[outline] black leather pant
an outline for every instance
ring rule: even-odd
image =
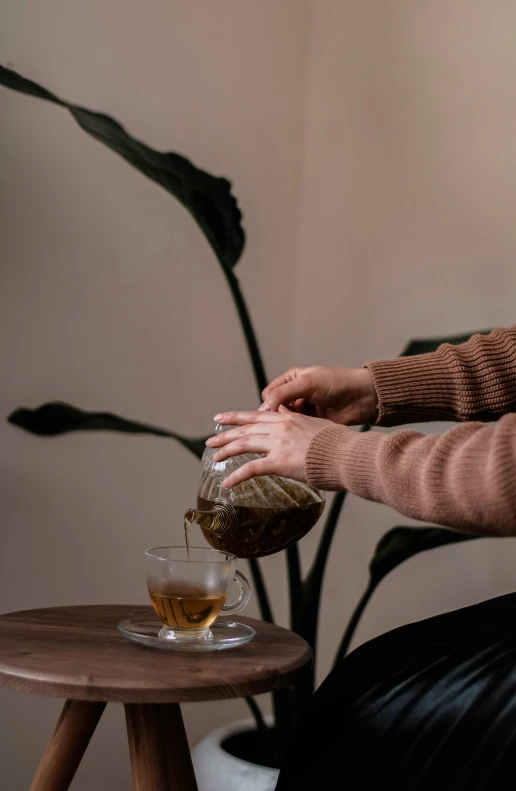
[[[347,657],[327,678],[318,690],[300,721],[281,771],[276,791],[370,791],[506,791],[516,791],[516,593],[396,629],[361,646]]]

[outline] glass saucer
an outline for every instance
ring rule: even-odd
[[[127,619],[117,624],[117,629],[127,638],[150,647],[166,650],[196,653],[230,649],[244,644],[252,640],[256,633],[254,629],[245,624],[233,621],[218,620],[210,628],[213,637],[210,641],[202,642],[179,642],[163,639],[158,636],[163,625],[161,621],[151,616],[140,616]]]

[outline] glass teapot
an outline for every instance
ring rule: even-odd
[[[211,546],[243,558],[253,558],[262,557],[283,550],[299,540],[316,524],[324,509],[324,496],[307,484],[277,476],[260,476],[234,486],[229,489],[222,487],[222,481],[232,472],[251,460],[261,458],[260,454],[243,454],[218,462],[212,459],[217,449],[206,448],[202,457],[202,473],[197,500],[197,508],[187,511],[185,515],[185,530],[192,523],[197,523]],[[233,427],[216,424],[216,434]]]

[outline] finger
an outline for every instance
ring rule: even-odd
[[[205,444],[211,448],[221,447],[238,440],[248,435],[267,434],[270,432],[271,424],[263,423],[258,423],[256,424],[251,424],[221,432],[207,439]]]
[[[226,488],[230,488],[254,477],[272,474],[274,471],[267,457],[249,462],[248,462],[230,475],[222,482],[222,486]]]
[[[271,391],[284,384],[290,381],[298,376],[301,369],[295,368],[297,367],[292,367],[282,374],[270,382],[267,386],[262,392],[262,398],[265,402],[267,396]]]
[[[252,453],[257,454],[266,453],[270,451],[272,443],[269,435],[256,435],[241,438],[218,449],[213,458],[214,462],[219,462],[231,457],[247,453]]]
[[[270,411],[255,411],[253,412],[228,412],[215,415],[214,420],[223,425],[233,425],[240,426],[248,424],[272,422],[275,422],[281,419],[277,414]]]
[[[268,404],[266,403],[262,403],[259,408],[258,411],[270,411],[270,408]]]
[[[281,404],[287,404],[302,398],[308,401],[313,392],[313,386],[308,376],[301,376],[279,386],[267,394],[266,402],[273,411],[277,410]]]

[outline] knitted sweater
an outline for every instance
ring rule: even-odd
[[[314,487],[327,490],[347,490],[366,499],[387,504],[406,516],[455,528],[465,532],[496,535],[516,535],[516,325],[508,329],[498,329],[486,336],[476,335],[460,346],[444,344],[435,352],[418,356],[368,363],[378,395],[379,418],[376,425],[389,426],[429,420],[452,420],[462,423],[441,435],[425,435],[412,430],[401,430],[388,435],[378,432],[360,433],[339,425],[322,428],[312,440],[306,460],[307,479]],[[498,421],[491,426],[479,421]]]

